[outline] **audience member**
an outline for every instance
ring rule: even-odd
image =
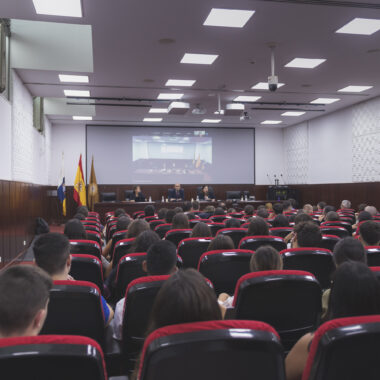
[[[366,211],[370,213],[372,217],[376,216],[378,213],[377,209],[375,208],[377,207],[371,206],[366,206],[365,208],[365,212]]]
[[[215,211],[215,207],[211,205],[207,205],[204,210],[199,215],[200,218],[203,219],[207,219],[211,216],[214,215]]]
[[[289,227],[289,222],[288,218],[284,215],[282,214],[280,214],[276,216],[271,223],[273,227]]]
[[[131,222],[128,228],[127,234],[127,238],[134,238],[138,236],[141,233],[147,230],[150,230],[150,226],[148,222],[143,219],[137,219]]]
[[[337,212],[333,211],[329,211],[326,215],[325,220],[326,222],[339,221],[340,219],[339,214]]]
[[[335,207],[327,205],[323,210],[322,214],[319,217],[319,221],[321,222],[325,221],[325,218],[328,212],[332,211],[336,211]]]
[[[192,205],[191,211],[194,212],[199,212],[200,208],[200,203],[198,201],[194,201],[193,200]]]
[[[365,211],[361,211],[358,215],[358,223],[359,223],[366,220],[371,220],[373,219],[371,214],[369,212]]]
[[[60,280],[74,280],[69,274],[71,266],[70,244],[68,238],[64,235],[57,233],[47,233],[49,234],[42,235],[35,243],[33,248],[36,264],[50,275],[53,281]],[[101,295],[101,299],[106,325],[108,325],[113,317],[113,311]]]
[[[247,233],[247,236],[265,236],[269,235],[269,228],[267,223],[264,219],[260,217],[257,217],[252,219],[249,225]]]
[[[359,238],[364,247],[371,246],[375,246],[379,245],[380,239],[380,223],[370,220],[364,222],[360,224],[359,229]]]
[[[266,219],[269,217],[269,213],[267,209],[266,209],[264,205],[263,207],[258,207],[256,215],[259,217]]]
[[[273,206],[273,210],[275,215],[278,215],[283,213],[283,207],[282,203],[275,203]]]
[[[64,235],[66,235],[68,239],[73,240],[82,240],[87,238],[87,236],[86,231],[82,223],[77,219],[70,219],[65,225],[64,231]]]
[[[350,209],[351,209],[351,202],[348,200],[343,200],[341,203],[340,208],[341,210]]]
[[[212,235],[211,229],[210,228],[206,223],[202,222],[197,222],[193,228],[190,237],[211,237]]]
[[[160,208],[162,209],[158,210],[157,215],[158,219],[162,220],[165,219],[166,215],[166,214],[168,210],[167,208]]]
[[[235,218],[227,218],[229,219],[225,219],[224,223],[226,228],[240,228],[241,226],[241,224],[239,220]]]
[[[187,202],[184,202],[182,207],[183,211],[183,212],[187,213],[191,212],[192,207],[192,203],[189,201],[185,201]]]
[[[292,203],[291,204],[290,200],[286,200],[282,203],[283,205],[283,212],[289,212],[293,210]]]
[[[121,216],[126,214],[125,210],[122,208],[117,208],[114,212],[114,217],[117,218]]]
[[[199,217],[193,213],[191,212],[187,212],[186,214],[189,220],[190,222],[190,220],[199,219]]]
[[[314,212],[313,207],[311,204],[305,204],[303,207],[303,209],[304,213],[309,214],[309,215],[313,213]]]
[[[87,207],[88,206],[80,206],[78,207],[76,212],[79,213],[83,214],[85,217],[86,219],[88,216],[89,211]]]
[[[253,216],[254,212],[254,207],[251,205],[246,205],[244,208],[244,214],[247,216]]]
[[[166,214],[165,217],[165,219],[166,223],[171,224],[174,216],[176,215],[176,213],[173,209],[169,209]]]
[[[186,229],[190,228],[189,225],[189,220],[186,214],[182,213],[178,213],[173,217],[172,224],[172,229]]]
[[[183,213],[183,211],[182,207],[177,206],[177,207],[174,208],[174,212],[177,214],[178,213]]]
[[[316,223],[312,222],[304,222],[297,224],[294,228],[294,236],[292,242],[292,248],[303,247],[320,247],[322,240],[322,234],[319,227]]]
[[[288,198],[288,201],[290,201],[292,205],[293,209],[297,209],[298,205],[298,203],[295,199],[291,198]]]
[[[250,260],[250,271],[253,272],[265,271],[274,270],[280,270],[283,268],[283,264],[281,256],[277,250],[271,246],[267,245],[258,248],[252,256]],[[221,293],[218,298],[219,303],[226,308],[232,308],[234,297],[229,295],[226,293]]]
[[[235,248],[233,240],[228,236],[226,235],[222,235],[220,234],[215,237],[210,243],[208,247],[207,251],[217,250],[221,250],[225,249],[226,250],[233,249]]]
[[[160,240],[158,237],[158,240],[152,243],[147,251],[135,251],[138,252],[147,252],[146,260],[143,261],[142,266],[143,271],[147,273],[148,276],[163,275],[168,275],[174,273],[177,269],[176,265],[177,261],[176,248],[174,244],[170,241]],[[123,298],[116,304],[115,313],[115,317],[112,323],[113,331],[113,335],[115,339],[120,340],[122,339],[122,332],[123,314],[125,302],[125,298]],[[149,232],[147,231],[138,236],[139,237]],[[157,234],[153,233],[157,236]]]
[[[215,210],[214,215],[225,215],[225,210],[221,207],[216,207]]]
[[[319,202],[318,202],[317,206],[317,210],[320,212],[324,211],[323,210],[326,206],[327,205],[326,202],[322,201],[321,201]]]
[[[52,280],[43,270],[37,267],[29,265],[16,265],[4,270],[0,273],[0,338],[28,336],[34,336],[38,335],[43,326],[47,313],[49,297],[49,293],[52,286]]]
[[[161,240],[158,234],[155,232],[149,229],[140,233],[135,239],[132,244],[129,250],[128,249],[128,253],[142,253],[147,252],[148,249],[155,243]]]
[[[76,213],[73,217],[73,219],[81,220],[79,221],[85,220],[86,217],[81,213]]]
[[[364,264],[356,262],[346,262],[341,265],[335,273],[329,303],[329,309],[328,320],[339,318],[367,315],[380,314],[380,293],[378,281],[372,271]],[[305,335],[295,344],[287,356],[285,363],[287,380],[301,380],[303,371],[305,367],[311,344],[314,336],[314,332]]]
[[[168,190],[168,195],[169,201],[183,201],[184,199],[184,189],[182,189],[180,183],[179,185],[178,183],[174,185],[174,187]]]
[[[367,207],[367,204],[363,203],[362,203],[358,205],[358,211],[359,213],[363,211],[365,211],[365,207]]]
[[[155,214],[155,207],[152,205],[147,205],[144,209],[144,217],[148,217],[156,215]]]

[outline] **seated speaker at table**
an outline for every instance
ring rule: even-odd
[[[204,201],[214,201],[215,199],[215,197],[213,189],[207,185],[205,185],[201,187],[200,192],[198,192],[199,200]]]
[[[145,197],[143,194],[139,185],[135,186],[134,185],[133,191],[130,198],[130,201],[140,202],[144,202],[145,201]]]
[[[184,199],[184,189],[182,189],[180,184],[175,184],[174,187],[168,190],[168,195],[169,201],[183,201]]]

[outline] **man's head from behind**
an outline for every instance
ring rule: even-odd
[[[360,224],[359,229],[359,236],[361,241],[364,246],[375,246],[379,244],[380,240],[380,223],[370,220],[369,220]]]
[[[335,246],[333,252],[333,257],[335,264],[337,267],[344,262],[349,261],[354,261],[361,262],[365,264],[367,262],[366,257],[366,252],[362,244],[356,239],[352,237],[347,237],[340,240]]]
[[[316,223],[312,222],[303,222],[298,224],[294,226],[294,231],[296,235],[296,245],[299,247],[319,247],[322,241],[322,234],[319,227]]]
[[[143,263],[143,269],[150,275],[167,275],[173,273],[176,269],[177,258],[176,249],[175,245],[171,242],[166,240],[161,240],[151,245],[147,252],[147,259]]]
[[[28,265],[17,265],[4,270],[0,275],[0,337],[25,336],[31,336],[38,335],[42,327],[46,317],[47,311],[47,305],[49,297],[49,292],[52,286],[52,280],[45,272],[36,266]]]
[[[47,272],[51,277],[62,276],[67,276],[70,270],[71,259],[70,252],[70,244],[68,238],[64,235],[57,233],[48,233],[37,239],[33,247],[36,264]]]

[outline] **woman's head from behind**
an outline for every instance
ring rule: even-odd
[[[142,219],[136,219],[128,226],[128,230],[127,235],[128,238],[132,238],[136,237],[141,233],[145,231],[150,230],[150,228],[149,224],[146,220]]]
[[[289,227],[289,222],[288,218],[284,215],[282,214],[278,214],[271,223],[273,226],[274,227]]]
[[[175,229],[188,229],[189,227],[189,221],[187,215],[181,212],[182,213],[178,213],[173,217],[172,224],[172,228]]]
[[[269,228],[267,223],[264,219],[260,217],[257,217],[252,219],[248,228],[248,236],[260,236],[265,235],[265,236],[269,235]]]
[[[130,252],[132,253],[147,252],[148,249],[156,242],[161,240],[157,233],[149,229],[144,231],[139,234],[133,242],[132,247],[131,245]]]
[[[380,314],[380,290],[379,283],[375,275],[365,264],[358,262],[345,262],[339,266],[334,275],[329,302],[329,309],[328,319],[365,315]]]
[[[252,257],[250,261],[250,268],[251,272],[265,271],[270,270],[282,270],[283,266],[282,258],[277,250],[271,246],[267,245],[261,247],[256,250]]]
[[[202,321],[215,320],[221,319],[221,313],[214,291],[207,283],[205,279],[200,273],[193,269],[189,269],[176,272],[166,281],[160,290],[155,300],[151,315],[148,331],[149,333],[158,328],[169,325]]]
[[[194,227],[193,226],[192,232],[190,237],[211,237],[212,235],[210,227],[205,223],[203,222],[197,222]]]
[[[233,240],[228,236],[227,235],[219,234],[211,241],[208,247],[208,251],[216,250],[220,250],[227,249],[225,250],[233,249],[235,248]]]

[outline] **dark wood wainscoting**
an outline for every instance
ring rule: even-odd
[[[6,266],[17,257],[21,257],[33,238],[35,219],[38,215],[49,221],[49,212],[46,200],[46,187],[22,182],[0,180],[0,254],[1,260],[0,267]]]

